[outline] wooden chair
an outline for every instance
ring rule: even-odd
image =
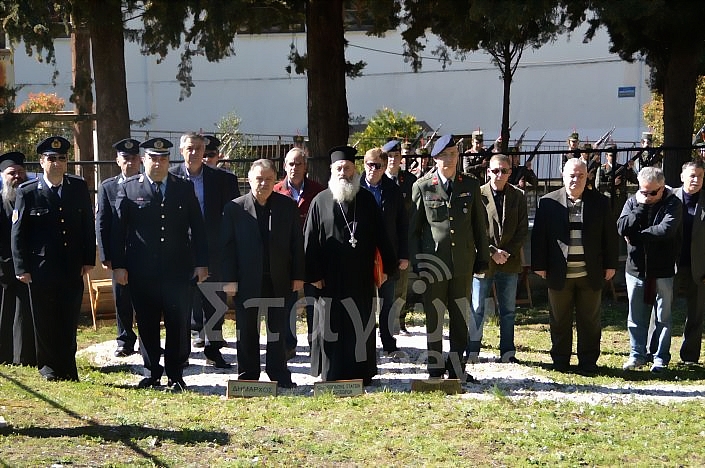
[[[97,329],[97,321],[104,319],[115,319],[115,314],[113,293],[112,270],[106,269],[99,264],[86,275],[87,286],[89,294],[92,317],[94,329]],[[101,307],[102,303],[109,303],[109,306]]]

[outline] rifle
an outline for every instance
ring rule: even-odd
[[[613,127],[598,139],[595,144],[593,148],[596,149],[605,144],[615,130],[616,126],[613,126]]]
[[[703,125],[694,136],[692,143],[692,146],[695,146],[698,142],[698,140],[700,136],[705,130],[705,124],[703,124]]]
[[[515,145],[517,148],[521,147],[523,140],[527,131],[528,131],[529,127],[527,127],[522,133],[516,142]]]
[[[518,121],[514,121],[510,126],[509,125],[508,132],[512,132],[511,131]]]
[[[547,131],[546,130],[532,151],[530,155],[527,159],[524,164],[526,167],[526,164],[530,163],[534,158],[536,156],[539,149],[542,144],[547,133]]]
[[[410,144],[411,148],[416,147],[416,146],[420,141],[424,134],[423,129],[416,135],[416,136],[414,139]]]
[[[644,150],[640,150],[632,157],[623,165],[622,165],[616,170],[614,174],[614,178],[615,178],[621,175],[622,171],[623,171],[627,168],[629,163],[636,161],[641,155],[643,151]]]
[[[442,126],[444,124],[440,124],[434,131],[426,143],[423,148],[426,149],[428,148],[433,140],[434,136],[435,137]]]
[[[353,148],[357,149],[357,145],[360,143],[361,139],[359,139],[352,145],[352,149]]]

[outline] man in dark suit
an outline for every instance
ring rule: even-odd
[[[298,291],[303,288],[304,270],[303,236],[299,220],[299,212],[294,202],[284,195],[273,192],[276,176],[276,170],[271,160],[261,159],[253,163],[248,175],[251,192],[227,204],[224,211],[222,234],[222,269],[226,292],[235,295],[237,337],[238,379],[258,381],[260,374],[259,333],[260,313],[266,313],[268,326],[265,370],[272,381],[276,381],[279,387],[292,388],[296,386],[286,365],[285,344],[285,332],[290,319],[286,306],[292,291]]]
[[[615,221],[612,217],[607,198],[595,191],[584,190],[587,180],[587,165],[579,158],[572,158],[567,160],[563,170],[564,187],[544,196],[539,200],[531,240],[531,268],[541,277],[547,280],[550,306],[550,327],[552,343],[551,353],[554,369],[561,372],[569,371],[572,348],[572,325],[574,317],[576,322],[578,370],[589,375],[598,371],[597,362],[600,352],[601,324],[600,320],[601,298],[604,281],[612,278],[616,272],[618,240]]]
[[[682,216],[683,238],[675,281],[674,291],[684,290],[686,295],[687,315],[684,330],[684,337],[679,356],[684,364],[697,364],[700,358],[703,329],[703,324],[705,317],[705,260],[705,193],[702,189],[705,172],[702,161],[692,161],[684,164],[682,168],[681,179],[683,186],[674,190],[674,194],[679,198],[683,205]]]
[[[145,376],[137,385],[141,388],[159,386],[162,373],[166,371],[169,386],[175,391],[183,391],[186,387],[182,374],[182,365],[188,358],[190,351],[189,334],[190,290],[208,276],[208,256],[205,227],[192,183],[168,173],[170,141],[160,138],[153,138],[139,145],[146,150],[143,158],[144,174],[133,176],[120,185],[115,207],[117,216],[113,238],[112,259],[115,280],[122,285],[130,283],[130,291],[136,316],[140,342],[140,351],[144,361]],[[159,363],[161,354],[160,337],[160,322],[162,315],[166,329],[166,343],[164,349],[164,368]]]
[[[168,172],[192,182],[206,226],[208,250],[211,254],[210,259],[208,282],[220,282],[219,241],[223,208],[226,203],[239,196],[237,185],[232,183],[233,175],[223,170],[211,168],[202,163],[205,149],[205,139],[201,134],[187,133],[180,137],[180,150],[185,162],[171,168]],[[193,344],[198,347],[205,345],[204,352],[207,362],[218,368],[230,368],[231,364],[224,360],[220,350],[225,344],[222,334],[222,327],[224,320],[224,312],[217,309],[199,288],[192,291],[192,312],[191,325]]]
[[[487,173],[490,181],[481,187],[481,199],[486,211],[486,217],[491,258],[489,264],[489,271],[485,274],[478,274],[473,278],[471,319],[469,325],[468,360],[473,363],[479,362],[479,355],[483,333],[485,314],[485,301],[494,285],[498,304],[500,328],[499,361],[504,363],[517,362],[515,355],[514,330],[518,276],[522,269],[522,249],[528,233],[528,218],[526,200],[522,190],[508,183],[511,172],[510,160],[506,155],[496,154],[491,157]]]
[[[416,176],[407,170],[401,169],[402,158],[409,155],[411,151],[409,143],[400,144],[398,140],[392,139],[383,146],[382,150],[387,153],[387,167],[385,171],[385,175],[398,185],[401,191],[407,218],[411,210],[411,202],[412,188],[417,179]],[[400,269],[398,278],[395,285],[394,302],[401,300],[401,307],[399,315],[399,325],[400,333],[404,334],[408,334],[406,327],[406,307],[408,286],[409,268],[404,269]],[[412,158],[404,160],[407,167],[411,166]],[[408,153],[405,156],[402,152]]]
[[[36,365],[36,354],[34,328],[32,319],[27,286],[18,280],[15,275],[11,246],[12,215],[15,205],[18,186],[27,180],[27,175],[24,165],[25,155],[20,152],[10,152],[0,156],[0,174],[2,178],[2,185],[0,213],[0,284],[2,288],[2,303],[0,309],[0,364]]]
[[[395,255],[399,258],[399,271],[407,270],[409,264],[408,239],[408,215],[404,205],[404,199],[400,189],[394,182],[385,175],[387,163],[387,155],[381,148],[374,148],[367,151],[364,157],[365,176],[361,178],[361,187],[366,189],[372,193],[383,214],[386,231],[393,246]],[[383,350],[387,355],[397,358],[403,358],[407,355],[397,347],[393,332],[393,326],[397,315],[405,304],[395,303],[394,297],[396,284],[396,278],[389,278],[377,288],[378,299],[382,302],[379,306],[379,327]]]
[[[95,247],[96,243],[93,212],[90,196],[86,183],[82,178],[67,174],[67,153],[71,145],[65,138],[56,136],[47,138],[36,147],[43,173],[40,177],[20,185],[13,215],[12,238],[12,250],[16,276],[29,287],[35,331],[37,350],[37,364],[41,375],[47,380],[79,380],[75,358],[77,348],[76,335],[84,287],[83,276],[95,265]]]
[[[326,188],[322,185],[307,177],[307,157],[303,148],[293,147],[286,155],[284,161],[286,177],[274,185],[274,192],[280,193],[287,196],[296,202],[300,216],[300,223],[303,228],[309,208],[314,197]],[[290,324],[287,328],[287,358],[295,355],[297,342],[295,330],[296,320],[296,304],[299,294],[294,291],[289,300],[290,304],[286,309],[291,311]],[[312,301],[316,296],[316,289],[308,283],[304,283],[304,295],[306,299],[306,316],[309,346],[310,346],[313,321],[313,305]]]
[[[410,230],[410,258],[417,271],[431,265],[434,271],[441,271],[440,277],[425,281],[424,310],[426,316],[428,355],[428,370],[431,378],[441,378],[447,371],[450,378],[468,382],[475,380],[471,375],[465,373],[465,362],[462,358],[468,342],[468,325],[472,274],[487,270],[490,257],[484,210],[480,196],[480,184],[477,179],[467,174],[457,172],[459,152],[452,135],[445,135],[437,140],[431,153],[437,167],[419,180],[413,185]],[[450,350],[445,361],[442,354],[443,322],[446,307],[449,318]]]
[[[127,179],[139,173],[140,165],[140,158],[139,141],[128,138],[116,142],[113,146],[117,152],[116,162],[122,172],[118,175],[104,180],[99,187],[97,199],[96,224],[99,257],[104,268],[112,269],[111,241],[112,227],[115,211],[115,203],[119,186]],[[132,304],[128,285],[121,285],[113,280],[113,292],[116,312],[117,332],[117,347],[113,354],[117,357],[125,357],[133,354],[137,338],[133,328],[134,310]]]

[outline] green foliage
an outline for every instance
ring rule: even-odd
[[[367,126],[364,131],[353,134],[349,140],[356,142],[359,140],[357,147],[359,154],[363,154],[370,148],[382,146],[390,136],[402,140],[414,140],[421,130],[421,126],[417,122],[415,116],[405,114],[385,107],[377,111],[374,116],[370,119]]]
[[[664,109],[663,96],[660,92],[656,91],[652,93],[652,99],[643,106],[643,110],[644,120],[646,124],[652,131],[654,135],[654,142],[657,146],[663,143],[664,123],[663,115]],[[701,129],[705,123],[705,76],[699,76],[695,92],[696,96],[694,115],[693,135]],[[705,134],[699,136],[696,142],[703,143]]]
[[[239,159],[248,159],[252,158],[254,154],[251,150],[249,141],[240,131],[241,118],[234,112],[230,112],[221,118],[216,125],[221,142],[220,151],[225,158],[234,160]]]

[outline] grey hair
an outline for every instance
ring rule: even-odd
[[[661,185],[665,184],[665,177],[662,169],[657,167],[648,166],[641,169],[638,174],[637,178],[640,183],[646,183],[655,182]]]
[[[286,163],[286,161],[290,156],[292,157],[299,154],[303,157],[303,162],[304,166],[307,166],[308,161],[305,152],[302,148],[295,147],[290,150],[289,150],[285,156],[284,160]]]
[[[272,171],[276,174],[277,172],[273,161],[268,159],[258,159],[252,163],[252,165],[248,172],[248,177],[253,172],[255,168],[259,167],[263,169],[268,169]]]
[[[569,159],[568,159],[564,166],[564,168],[562,172],[565,173],[566,168],[568,168],[568,166],[581,166],[586,170],[587,170],[587,166],[585,162],[582,158],[571,158]]]
[[[200,140],[204,142],[205,144],[205,139],[203,135],[195,132],[190,132],[183,134],[180,138],[180,148],[184,147],[188,139],[195,140]]]

